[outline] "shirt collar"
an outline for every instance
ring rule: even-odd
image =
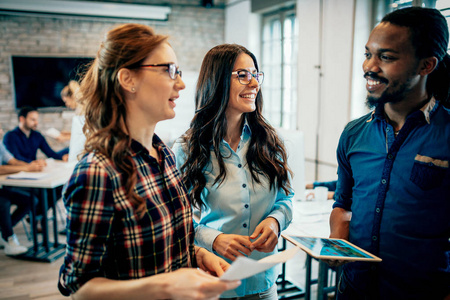
[[[135,156],[141,153],[149,155],[149,151],[142,144],[136,140],[132,139],[131,147],[132,155]],[[159,137],[155,134],[153,136],[153,144],[155,148],[156,148],[158,152],[162,152],[166,149],[165,145]]]
[[[437,107],[435,98],[433,97],[419,110],[422,111],[425,119],[428,124],[430,124],[430,118]],[[375,119],[382,120],[386,119],[385,118],[384,113],[384,106],[380,105],[376,107],[376,109],[371,113],[370,118],[365,122],[370,122]]]
[[[244,122],[243,129],[241,137],[242,140],[245,136],[246,135],[250,136],[251,134],[251,130],[246,117],[245,116]]]
[[[436,101],[434,97],[432,97],[429,102],[424,105],[420,110],[423,112],[425,119],[426,120],[429,125],[430,123],[430,116],[435,107],[437,107],[436,105]]]

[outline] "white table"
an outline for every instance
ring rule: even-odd
[[[294,211],[293,221],[291,224],[283,233],[290,235],[299,235],[319,237],[328,237],[330,233],[329,224],[329,218],[334,201],[328,200],[324,203],[320,203],[313,201],[293,201]],[[317,282],[318,286],[317,291],[317,299],[326,299],[325,297],[327,290],[328,272],[329,268],[327,264],[319,260],[319,268],[317,281],[311,279],[312,263],[312,257],[307,254],[306,261],[306,271],[305,294],[305,300],[309,300],[311,296],[311,285]]]
[[[58,258],[64,254],[65,244],[59,244],[58,239],[57,222],[55,205],[57,200],[56,190],[67,182],[71,175],[75,164],[52,160],[47,160],[47,166],[42,172],[36,173],[44,176],[38,179],[12,179],[7,177],[14,174],[0,176],[0,186],[3,186],[18,189],[23,189],[38,196],[43,214],[42,225],[43,233],[42,244],[38,242],[38,238],[36,230],[36,217],[35,206],[32,204],[32,217],[31,223],[33,239],[33,245],[28,252],[21,256],[17,256],[17,258],[40,261],[50,262]],[[49,242],[48,227],[48,219],[47,215],[49,194],[50,193],[52,198],[53,226],[54,241],[51,245]]]

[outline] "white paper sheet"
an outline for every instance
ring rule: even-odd
[[[60,131],[55,128],[50,128],[45,131],[45,133],[46,135],[55,139],[61,134]]]
[[[280,263],[283,263],[292,258],[300,249],[295,247],[267,257],[266,257],[258,261],[248,258],[244,256],[240,256],[233,262],[229,268],[220,278],[220,280],[240,280],[252,276],[256,274],[264,271]]]
[[[42,179],[50,175],[49,173],[37,172],[29,172],[21,171],[21,172],[13,174],[7,176],[8,179],[20,179],[35,180]]]

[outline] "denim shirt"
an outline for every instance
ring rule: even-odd
[[[226,141],[222,141],[221,148],[227,173],[226,179],[221,185],[213,183],[219,172],[218,161],[211,147],[211,160],[204,170],[206,185],[201,195],[203,202],[207,205],[200,211],[194,211],[195,214],[200,215],[200,220],[197,224],[194,220],[195,234],[195,242],[198,246],[203,247],[213,252],[212,246],[215,239],[221,233],[249,236],[253,233],[257,225],[267,217],[274,217],[280,225],[280,232],[288,227],[292,219],[292,201],[293,193],[286,195],[282,189],[270,189],[268,180],[261,177],[261,185],[253,181],[247,165],[245,156],[250,142],[251,132],[249,126],[245,123],[237,151],[233,151]],[[279,273],[279,267],[275,267],[244,280],[236,290],[226,292],[220,296],[226,298],[245,296],[265,291],[275,283]],[[176,142],[173,149],[176,156],[176,162],[178,169],[184,164],[186,157],[183,143]],[[249,257],[257,260],[278,252],[276,247],[272,253],[264,253],[254,250]]]
[[[338,180],[334,207],[340,207],[352,212],[349,241],[384,259],[381,263],[371,263],[355,262],[344,265],[344,279],[354,288],[367,295],[374,295],[380,299],[434,299],[450,292],[450,174],[449,170],[450,152],[450,111],[443,106],[433,98],[425,111],[419,110],[410,114],[396,138],[393,127],[386,121],[383,108],[378,108],[372,113],[349,123],[342,134],[337,151],[338,164]]]

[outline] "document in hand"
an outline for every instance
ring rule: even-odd
[[[380,262],[382,259],[370,253],[343,239],[321,238],[317,237],[297,236],[290,236],[282,233],[282,237],[294,244],[313,257],[319,259],[336,260],[359,261],[363,261]]]
[[[220,278],[220,280],[240,280],[245,278],[250,277],[256,274],[264,271],[280,263],[283,263],[290,259],[297,253],[299,249],[295,247],[279,253],[269,256],[257,261],[246,257],[242,256],[237,257],[235,261],[231,265],[228,269]]]

